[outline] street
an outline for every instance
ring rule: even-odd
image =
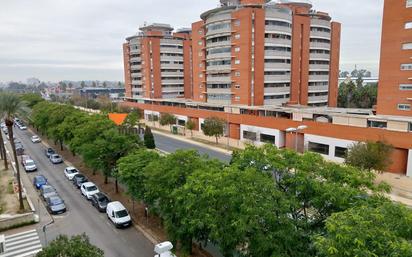
[[[133,227],[119,230],[114,227],[109,221],[105,213],[99,213],[85,198],[81,196],[80,191],[73,186],[71,182],[66,179],[63,172],[66,164],[53,165],[46,157],[44,151],[45,147],[42,143],[38,144],[33,144],[30,139],[33,134],[28,131],[21,131],[16,128],[14,130],[17,138],[22,142],[25,148],[25,153],[31,156],[34,160],[38,168],[38,172],[27,173],[21,168],[22,179],[28,194],[32,200],[40,217],[40,223],[36,225],[38,231],[43,245],[61,234],[70,235],[76,235],[84,233],[89,236],[91,243],[102,249],[107,257],[127,257],[131,256],[142,257],[152,257],[154,245]],[[47,212],[43,203],[39,197],[32,184],[32,178],[38,174],[43,174],[48,180],[49,184],[55,187],[59,194],[65,202],[68,210],[65,214],[53,216],[53,219]],[[43,233],[42,228],[45,224],[51,223],[54,218],[54,223],[47,227],[46,233]]]
[[[211,158],[217,159],[225,162],[229,162],[231,158],[231,154],[226,154],[220,151],[214,150],[210,148],[201,146],[197,144],[193,144],[183,141],[175,139],[171,137],[160,134],[153,130],[153,135],[155,139],[156,147],[161,150],[170,153],[174,152],[179,149],[184,149],[186,150],[193,149],[197,150],[200,154],[207,154]]]

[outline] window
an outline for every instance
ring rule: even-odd
[[[408,127],[409,132],[412,132],[412,122],[409,123],[409,129]]]
[[[405,111],[410,111],[411,109],[411,105],[409,104],[398,104],[398,110]]]
[[[311,142],[309,142],[308,146],[308,150],[312,152],[313,152],[325,155],[329,155],[329,145],[317,143]]]
[[[199,57],[202,57],[203,55],[204,54],[200,51],[198,54]]]
[[[401,70],[412,70],[412,63],[410,64],[401,64]]]
[[[203,42],[202,41],[198,41],[198,45],[201,46],[203,45]]]
[[[240,39],[240,34],[236,34],[235,37],[235,39]]]
[[[240,72],[238,71],[236,71],[235,74],[236,77],[240,77]]]
[[[406,90],[404,91],[412,90],[412,84],[400,84],[400,90]]]
[[[345,158],[346,156],[347,150],[349,149],[342,147],[335,147],[335,157],[341,158]]]
[[[260,141],[264,143],[275,144],[275,136],[261,133],[260,136]]]
[[[402,45],[402,49],[405,50],[412,50],[412,43],[405,43]]]
[[[257,137],[257,134],[255,132],[243,131],[243,138],[246,139],[253,141],[256,141]]]
[[[236,59],[235,61],[235,65],[236,63],[237,65],[240,64],[240,60]]]
[[[235,99],[235,101],[240,101],[240,98],[241,97],[237,96],[233,99]]]
[[[407,8],[412,7],[412,0],[406,0],[406,6]]]
[[[387,128],[387,122],[379,121],[368,120],[367,122],[367,126],[373,128]]]
[[[199,76],[199,78],[203,78],[203,73],[200,73]]]
[[[203,34],[203,30],[198,30],[198,34],[201,35]]]
[[[240,26],[240,20],[238,19],[234,21],[234,25],[236,26]]]
[[[235,50],[235,52],[240,52],[240,47],[236,47]]]
[[[238,84],[236,84],[235,87],[235,89],[240,89],[240,85]]]
[[[405,29],[412,29],[412,22],[406,22],[405,25]]]

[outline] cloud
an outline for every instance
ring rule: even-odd
[[[28,77],[35,76],[45,80],[57,81],[63,79],[83,80],[90,79],[100,79],[123,80],[122,45],[125,37],[135,34],[140,26],[145,22],[156,22],[169,23],[176,28],[185,27],[190,27],[192,22],[198,21],[201,13],[218,6],[219,0],[198,1],[183,0],[107,0],[1,0],[0,17],[0,72],[0,80],[24,80]],[[376,74],[378,69],[381,22],[383,0],[364,0],[360,1],[350,0],[345,1],[337,0],[312,0],[315,9],[328,12],[335,20],[342,23],[341,67],[345,69],[352,69],[355,64],[370,69]]]

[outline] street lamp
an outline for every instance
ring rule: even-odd
[[[297,153],[298,151],[298,132],[304,130],[308,128],[306,125],[301,125],[296,128],[291,127],[286,129],[285,131],[288,133],[295,133],[295,148],[294,148]]]

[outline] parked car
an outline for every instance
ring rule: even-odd
[[[92,195],[97,193],[100,192],[96,185],[94,183],[90,182],[86,182],[81,185],[81,191],[82,195],[83,195],[89,200],[90,200]]]
[[[37,167],[35,163],[32,159],[29,159],[24,161],[23,166],[26,172],[32,172],[37,171]]]
[[[25,124],[20,124],[19,129],[22,130],[27,130],[27,126],[23,125]]]
[[[52,148],[47,148],[46,150],[45,148],[45,153],[48,159],[49,158],[50,158],[51,155],[56,153],[55,152]]]
[[[24,148],[22,144],[21,143],[17,143],[16,145],[15,143],[15,147],[17,155],[20,156],[24,154]]]
[[[79,171],[74,167],[68,167],[64,169],[64,175],[65,175],[67,179],[71,180],[73,179],[75,175],[79,174]]]
[[[43,185],[40,190],[40,193],[43,199],[46,200],[50,197],[53,196],[57,195],[57,192],[55,188],[49,185]]]
[[[50,161],[54,164],[59,164],[63,162],[63,160],[61,156],[57,154],[52,154],[50,157]]]
[[[99,212],[105,212],[108,204],[109,203],[111,202],[109,198],[104,194],[100,192],[91,196],[91,199],[90,199],[93,206],[96,207]]]
[[[6,128],[6,126],[5,122],[1,122],[0,125],[1,130],[2,129]]]
[[[34,136],[32,136],[31,139],[32,143],[40,143],[41,141],[40,137],[36,135]]]
[[[36,189],[40,189],[43,186],[48,184],[47,179],[42,175],[37,175],[39,176],[35,176],[33,180],[33,183],[36,188]]]
[[[88,182],[88,179],[84,175],[79,173],[74,176],[72,180],[74,185],[79,189],[80,189],[81,185],[86,182]]]
[[[21,155],[21,164],[24,165],[24,162],[28,160],[29,160],[33,159],[28,155]]]
[[[66,207],[63,200],[57,195],[46,198],[46,202],[47,210],[52,214],[60,214],[66,212]]]
[[[120,202],[116,201],[117,202],[111,202],[107,204],[106,213],[108,217],[117,228],[126,227],[130,226],[132,222],[131,218],[127,210],[126,209]]]

